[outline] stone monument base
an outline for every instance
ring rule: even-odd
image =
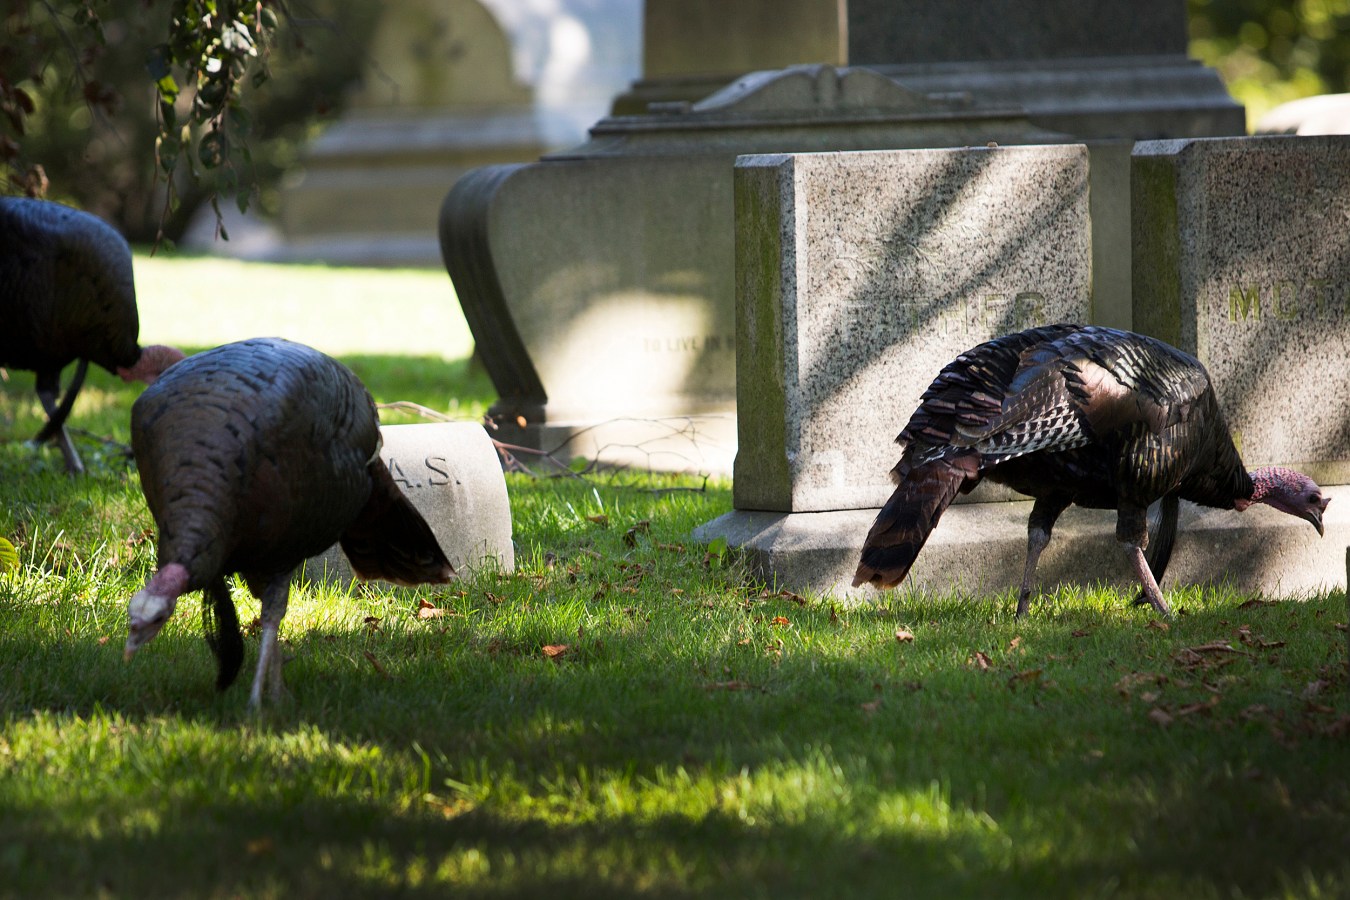
[[[1322,488],[1332,500],[1324,518],[1325,536],[1320,539],[1308,523],[1259,504],[1241,513],[1182,504],[1175,550],[1162,584],[1164,592],[1178,585],[1228,582],[1244,593],[1260,593],[1275,597],[1345,587],[1347,546],[1350,542],[1350,485]],[[745,551],[753,572],[776,587],[853,600],[885,600],[886,594],[868,586],[850,587],[864,538],[878,513],[876,509],[791,514],[734,510],[697,528],[691,537],[705,543],[720,537]],[[900,590],[936,594],[956,592],[985,595],[1017,590],[1025,561],[1027,520],[1033,503],[1028,501],[960,503],[949,506]],[[1060,519],[1037,568],[1040,585],[1047,592],[1060,583],[1086,584],[1099,581],[1125,586],[1136,584],[1121,545],[1115,539],[1116,512],[1071,507]]]

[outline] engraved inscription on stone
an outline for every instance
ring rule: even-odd
[[[1333,285],[1330,280],[1323,278],[1301,280],[1287,279],[1272,281],[1239,281],[1231,283],[1226,297],[1219,296],[1219,303],[1225,308],[1229,322],[1255,322],[1272,319],[1287,321],[1312,318],[1319,319],[1344,317],[1350,310],[1350,293]]]
[[[386,463],[392,478],[404,490],[416,489],[425,486],[431,487],[448,485],[452,479],[449,473],[451,467],[445,457],[428,455],[421,462],[420,468],[416,463],[409,463],[407,472],[397,459],[390,457]]]
[[[658,337],[648,336],[642,338],[642,350],[647,353],[689,353],[712,352],[734,352],[735,346],[734,335],[683,335],[679,336]]]
[[[930,304],[902,302],[898,305],[902,323],[911,331],[916,331],[922,327],[942,336],[961,334],[976,336],[979,341],[987,340],[990,333],[1002,333],[1004,323],[1010,323],[1006,330],[1016,331],[1048,324],[1046,297],[1041,291],[1025,290],[1009,295],[968,296],[955,299],[947,308],[934,312]]]

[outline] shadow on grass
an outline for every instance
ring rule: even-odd
[[[389,631],[308,629],[289,642],[291,700],[254,723],[243,711],[249,672],[225,695],[214,695],[207,649],[190,631],[164,635],[129,667],[92,640],[36,646],[19,634],[0,634],[5,708],[118,720],[117,761],[95,760],[57,802],[16,802],[13,784],[0,793],[0,871],[61,894],[90,891],[88,860],[97,860],[101,887],[117,894],[164,890],[166,874],[214,894],[440,893],[449,883],[462,896],[1181,896],[1337,895],[1350,885],[1349,738],[1306,726],[1330,720],[1298,694],[1308,676],[1344,659],[1339,633],[1296,663],[1297,649],[1252,650],[1211,671],[1180,668],[1178,651],[1246,625],[1273,645],[1306,618],[1344,615],[1343,597],[1298,604],[1198,613],[1163,634],[1130,624],[1100,625],[1080,639],[1075,619],[1013,625],[969,616],[968,628],[920,630],[921,658],[886,637],[898,621],[956,618],[915,609],[855,612],[845,640],[830,643],[831,609],[766,603],[757,614],[712,612],[707,636],[682,643],[665,639],[661,612],[647,624],[617,608],[583,635],[563,633],[564,623],[513,630],[471,605],[452,618]],[[1149,685],[1177,695],[1171,707],[1221,691],[1217,707],[1161,726],[1117,685],[1131,671],[1159,676]],[[775,645],[770,624],[779,614],[818,642]],[[159,741],[180,720],[205,731],[200,747]],[[58,696],[41,682],[43,671],[81,672]],[[556,662],[538,650],[551,640],[569,643]],[[1344,676],[1325,695],[1345,711]],[[743,620],[752,625],[746,645],[729,628]],[[703,616],[702,606],[685,600],[677,613]]]

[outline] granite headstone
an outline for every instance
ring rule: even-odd
[[[942,365],[973,345],[1014,330],[1061,321],[1087,321],[1091,273],[1087,150],[1079,144],[1022,147],[745,156],[736,163],[739,438],[734,481],[735,508],[800,512],[879,507],[892,491],[886,475],[898,455],[893,439]]]
[[[483,427],[476,423],[437,423],[383,426],[381,456],[396,483],[429,524],[447,558],[461,575],[485,569],[510,572],[514,566],[511,513],[505,481],[497,450]],[[304,578],[350,583],[353,577],[351,567],[337,544],[323,554],[306,561]]]
[[[1196,355],[1208,368],[1236,442],[1248,466],[1278,464],[1300,469],[1324,485],[1350,483],[1350,136],[1270,137],[1139,142],[1133,153],[1135,326]]]

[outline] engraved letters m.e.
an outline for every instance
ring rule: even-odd
[[[1302,317],[1326,318],[1335,315],[1343,315],[1349,310],[1341,309],[1330,302],[1330,280],[1318,278],[1300,282],[1286,279],[1266,283],[1256,282],[1236,282],[1229,285],[1227,296],[1227,317],[1230,322],[1259,322],[1262,318],[1289,321]]]

